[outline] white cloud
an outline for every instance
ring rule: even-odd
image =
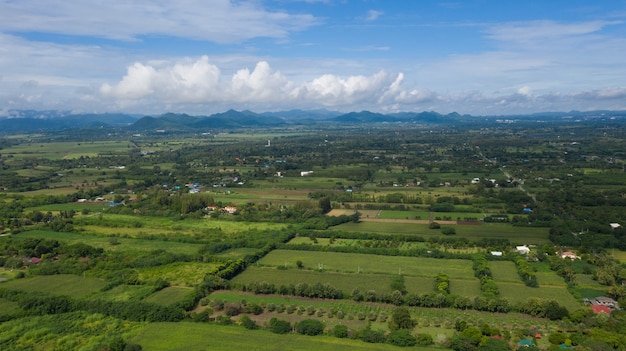
[[[292,14],[282,11],[274,11],[263,8],[258,1],[211,0],[159,1],[138,0],[132,2],[121,0],[101,1],[87,0],[81,1],[47,0],[44,7],[38,0],[0,0],[0,32],[43,32],[84,36],[93,36],[112,39],[135,40],[145,35],[162,35],[192,39],[208,40],[220,43],[237,42],[259,37],[284,38],[291,32],[305,29],[318,23],[317,19],[307,14]]]
[[[601,30],[605,27],[611,25],[621,24],[621,21],[597,21],[570,23],[560,23],[553,21],[531,21],[527,22],[520,22],[506,23],[489,27],[486,32],[491,39],[504,42],[523,43],[532,43],[538,41],[551,41],[568,37],[587,35]]]
[[[326,106],[346,106],[362,102],[375,101],[387,91],[394,82],[394,77],[382,71],[370,76],[359,75],[344,77],[329,74],[325,74],[310,81],[298,84],[290,80],[278,71],[274,71],[266,61],[258,62],[252,71],[246,68],[240,69],[229,79],[222,79],[220,68],[210,63],[206,55],[195,61],[187,60],[183,62],[156,65],[136,63],[129,67],[125,76],[115,85],[103,84],[99,90],[104,96],[115,99],[125,106],[155,100],[173,104],[207,104],[213,102],[227,104],[258,104],[277,103],[286,104],[320,104]],[[397,81],[394,89],[399,89]]]
[[[366,19],[368,21],[374,21],[384,14],[384,12],[382,11],[373,10],[369,10]]]

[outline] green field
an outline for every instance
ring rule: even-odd
[[[79,298],[87,296],[100,290],[106,283],[101,279],[71,275],[52,275],[50,276],[37,276],[14,280],[9,281],[2,283],[1,287],[13,290],[33,291],[59,295],[63,295],[75,298]]]
[[[518,273],[514,262],[508,261],[492,261],[488,263],[493,278],[496,283],[504,282],[523,283]]]
[[[374,290],[378,293],[390,293],[393,276],[386,274],[350,274],[335,272],[321,272],[306,270],[288,269],[290,270],[280,270],[269,267],[250,267],[240,274],[232,280],[233,284],[248,284],[254,282],[261,282],[265,281],[275,284],[276,286],[302,283],[306,283],[310,285],[317,283],[328,284],[342,291],[345,295],[349,295],[354,288],[358,288],[363,292],[370,290]],[[430,285],[432,291],[432,282]]]
[[[167,287],[146,297],[143,301],[148,302],[154,303],[167,306],[179,301],[194,290],[190,288],[176,287]]]
[[[101,248],[112,251],[135,251],[148,252],[156,250],[163,250],[178,254],[187,254],[191,255],[196,254],[203,245],[199,244],[183,243],[171,241],[151,240],[143,239],[121,238],[115,235],[116,245],[111,244],[111,236],[82,234],[81,232],[58,232],[38,230],[34,230],[20,233],[14,236],[15,239],[22,240],[29,238],[44,239],[52,239],[65,242],[69,244],[86,243],[94,247]]]
[[[508,224],[494,223],[486,223],[482,225],[454,225],[457,234],[452,237],[458,238],[460,237],[472,240],[478,240],[486,238],[508,239],[513,244],[539,244],[550,243],[548,236],[548,228],[514,227]],[[378,222],[365,221],[358,223],[345,223],[331,228],[334,230],[354,232],[390,234],[404,234],[421,236],[427,239],[431,237],[442,237],[441,231],[429,229],[427,224],[388,222]]]
[[[567,308],[570,312],[582,308],[582,302],[575,299],[568,291],[565,287],[545,286],[541,286],[538,288],[534,288],[528,287],[521,283],[498,282],[496,281],[501,297],[508,299],[511,304],[524,304],[530,297],[556,301],[561,305]]]
[[[168,282],[173,286],[189,287],[194,286],[200,282],[206,274],[213,273],[218,264],[212,263],[189,262],[179,262],[166,265],[142,268],[138,269],[140,280],[146,282],[153,282],[158,279],[162,279]]]
[[[297,261],[301,261],[305,269],[317,270],[321,267],[325,271],[356,273],[400,274],[410,276],[433,277],[437,274],[442,273],[446,274],[451,278],[458,278],[462,279],[473,276],[472,265],[470,261],[459,259],[442,259],[415,257],[368,255],[369,254],[352,254],[329,252],[321,252],[286,250],[274,250],[260,260],[259,264],[273,267],[284,266],[294,268]]]
[[[176,350],[187,351],[223,350],[276,351],[316,350],[320,351],[363,350],[398,350],[398,347],[386,344],[372,344],[350,339],[341,339],[328,336],[319,336],[313,337],[294,334],[280,335],[263,330],[249,330],[236,326],[224,326],[182,322],[183,323],[151,323],[139,331],[131,340],[141,345],[145,351],[172,351]],[[437,348],[412,347],[411,350],[432,350]]]
[[[10,301],[2,298],[0,298],[0,316],[10,315],[15,312],[19,311],[19,306],[17,302]],[[0,288],[4,287],[3,286],[1,282],[0,284]]]
[[[24,143],[7,148],[3,150],[3,154],[11,155],[17,159],[27,158],[35,156],[40,158],[44,158],[53,160],[79,158],[81,156],[87,156],[92,157],[101,154],[115,154],[126,153],[130,149],[134,147],[129,142],[123,141],[91,141],[89,142],[50,142],[40,143],[36,142],[30,143]]]

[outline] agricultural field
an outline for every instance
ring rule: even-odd
[[[626,223],[623,208],[623,144],[619,129],[568,126],[558,134],[580,137],[580,150],[560,141],[553,132],[564,125],[542,126],[543,137],[529,138],[538,128],[519,125],[510,130],[463,126],[443,130],[387,125],[372,129],[351,128],[319,131],[302,127],[247,131],[211,131],[210,135],[180,132],[137,137],[135,133],[117,131],[104,140],[85,141],[96,135],[34,135],[2,140],[0,165],[0,348],[33,345],[39,343],[59,349],[123,349],[110,346],[121,341],[147,350],[280,349],[291,350],[398,349],[385,342],[395,327],[390,321],[394,312],[406,308],[410,316],[409,338],[428,333],[433,339],[431,346],[412,346],[412,350],[449,349],[458,336],[456,321],[479,328],[481,341],[489,339],[493,327],[513,346],[519,339],[541,333],[540,348],[552,349],[547,336],[560,330],[583,350],[591,329],[623,323],[618,311],[607,317],[586,317],[581,299],[609,295],[626,304],[621,282],[626,275],[625,233],[613,224]],[[325,324],[324,336],[306,337],[289,330],[287,336],[269,332],[272,317],[294,325],[308,318]],[[550,260],[555,252],[568,250],[584,257],[562,266]],[[332,337],[336,325],[348,326],[350,338]],[[381,331],[381,343],[365,342],[369,331]],[[539,287],[527,286],[519,274],[531,273]],[[527,257],[515,252],[516,244],[531,247]],[[55,324],[73,331],[45,334]],[[488,272],[477,279],[483,257]],[[67,300],[62,312],[49,304]],[[249,330],[244,314],[261,330]],[[93,333],[93,329],[108,326],[110,332]],[[490,251],[502,251],[502,257],[488,257]],[[604,329],[619,345],[623,339]],[[536,300],[536,310],[524,309]]]
[[[446,274],[451,278],[462,278],[474,276],[471,267],[471,262],[459,259],[449,259],[444,261],[440,259],[416,257],[384,256],[361,254],[349,254],[330,252],[317,252],[286,250],[274,250],[259,261],[259,265],[264,266],[278,267],[280,266],[295,267],[297,261],[301,261],[304,268],[310,270],[321,270],[328,272],[375,274],[400,274],[409,276],[432,277],[440,273]]]
[[[449,225],[454,226],[456,232],[455,237],[466,238],[473,241],[488,238],[507,239],[516,244],[534,244],[538,245],[550,242],[546,228],[522,227],[514,227],[506,224],[494,223],[485,223],[481,225],[464,225],[448,224],[442,221],[442,225]],[[443,236],[441,231],[427,228],[429,224],[397,222],[385,222],[363,221],[359,223],[345,223],[332,228],[335,230],[361,232],[361,233],[406,234],[420,236],[426,238],[435,238]]]
[[[101,279],[71,275],[52,275],[50,276],[38,276],[4,282],[0,283],[2,288],[27,291],[31,291],[57,295],[62,295],[76,298],[85,297],[96,292],[107,284]]]

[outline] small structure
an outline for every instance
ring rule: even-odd
[[[516,251],[521,254],[524,255],[528,254],[530,251],[530,250],[526,245],[522,245],[520,246],[516,246]]]
[[[234,214],[237,210],[237,208],[233,206],[227,206],[222,209],[222,210],[230,214]]]
[[[604,313],[609,314],[611,313],[611,309],[606,306],[598,305],[592,305],[591,307],[593,311],[595,314]]]
[[[572,260],[579,259],[581,259],[580,256],[578,256],[574,253],[570,251],[565,251],[561,253],[560,256],[563,259],[568,258]]]
[[[617,223],[609,223],[610,226],[613,230],[621,227],[621,224]]]
[[[302,177],[312,175],[313,173],[313,171],[301,171],[301,175]]]
[[[533,340],[525,339],[521,339],[517,344],[518,348],[521,347],[526,347],[535,346],[535,342]]]
[[[500,251],[492,251],[489,253],[493,256],[503,256],[503,253]]]

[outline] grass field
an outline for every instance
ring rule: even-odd
[[[78,232],[58,232],[39,230],[35,230],[21,233],[13,237],[19,240],[28,238],[47,239],[53,239],[71,244],[75,244],[80,242],[89,244],[91,246],[112,251],[137,251],[148,252],[161,249],[172,253],[193,255],[197,253],[203,244],[179,243],[181,242],[126,238],[116,237],[117,244],[112,245],[109,236],[99,235],[91,235]]]
[[[2,287],[7,289],[42,292],[57,295],[63,295],[75,298],[79,298],[84,297],[100,290],[106,284],[103,280],[95,278],[75,276],[76,275],[52,275],[50,276],[37,276],[14,280],[9,281],[2,283]]]
[[[238,350],[261,351],[295,351],[300,350],[304,351],[315,350],[319,351],[364,350],[398,350],[398,347],[387,344],[372,344],[350,339],[341,339],[328,336],[319,336],[313,337],[294,334],[282,335],[274,334],[265,330],[250,330],[237,326],[224,326],[182,322],[183,323],[150,323],[131,338],[132,341],[141,345],[145,351],[159,351],[163,350],[174,351],[198,351],[203,350],[227,351]],[[433,350],[437,348],[412,347],[411,350]]]
[[[519,303],[523,304],[531,297],[549,300],[555,300],[561,305],[566,307],[571,312],[576,310],[582,308],[582,301],[578,301],[569,293],[565,287],[545,286],[541,286],[537,288],[526,287],[523,283],[496,282],[500,292],[500,296],[508,299],[510,303],[515,304]]]
[[[454,225],[456,232],[455,237],[462,237],[471,240],[479,240],[485,238],[509,239],[512,244],[539,244],[550,243],[548,236],[548,228],[514,227],[508,224],[492,223],[486,223],[482,225]],[[385,223],[377,222],[364,221],[359,223],[345,223],[331,228],[335,230],[357,232],[391,234],[405,234],[421,236],[427,239],[431,237],[442,237],[441,231],[429,229],[427,224],[384,222]]]
[[[514,263],[509,261],[493,261],[488,263],[489,267],[491,271],[493,279],[496,283],[505,282],[522,283]]]
[[[191,288],[175,287],[167,287],[145,298],[143,301],[148,302],[154,303],[166,306],[170,305],[180,300],[193,291]]]
[[[202,281],[203,277],[207,274],[212,273],[218,265],[212,263],[190,262],[180,262],[167,265],[156,266],[138,269],[140,280],[147,282],[153,282],[160,278],[165,280],[173,286],[190,287],[195,285]]]
[[[276,286],[302,283],[306,283],[310,285],[317,283],[328,284],[342,291],[345,295],[349,295],[355,287],[364,292],[368,290],[374,290],[378,293],[390,293],[393,276],[386,274],[350,274],[335,272],[321,272],[306,270],[291,269],[287,270],[280,270],[269,267],[253,267],[247,269],[232,280],[233,284],[247,284],[253,282],[261,282],[265,281],[275,284]],[[432,291],[433,282],[430,285]]]
[[[90,296],[96,299],[100,299],[114,301],[140,301],[151,294],[153,287],[149,285],[119,285],[109,290],[102,292],[98,292]]]
[[[20,309],[17,302],[10,301],[2,298],[0,298],[0,316],[10,315],[20,310]],[[0,282],[0,287],[4,286]]]
[[[91,230],[106,233],[105,229],[110,229],[112,232],[126,228],[138,229],[132,232],[140,232],[141,230],[159,233],[165,233],[175,231],[178,233],[193,234],[197,232],[210,232],[215,229],[222,233],[231,234],[239,233],[243,230],[247,229],[254,230],[278,230],[286,228],[287,224],[277,223],[253,222],[244,222],[212,219],[194,220],[179,220],[167,217],[134,216],[130,215],[108,214],[104,214],[100,216],[82,217],[75,220],[75,226],[87,226],[102,227],[99,229],[94,228]]]
[[[308,269],[317,270],[322,264],[325,271],[331,271],[353,273],[359,272],[363,273],[400,274],[411,276],[433,277],[440,272],[446,274],[451,278],[458,278],[462,279],[473,276],[472,265],[470,261],[458,259],[440,259],[416,257],[388,256],[361,254],[352,254],[329,252],[321,252],[286,250],[274,250],[259,261],[260,265],[266,265],[275,267],[282,266],[295,267],[296,261],[302,261],[304,267]]]

